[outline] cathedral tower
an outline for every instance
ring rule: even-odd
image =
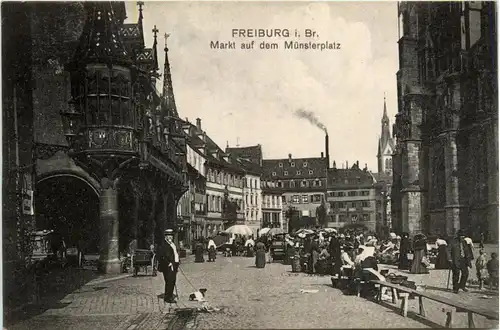
[[[383,114],[381,122],[381,135],[379,139],[378,148],[377,158],[378,162],[378,173],[383,173],[392,176],[392,156],[394,148],[394,142],[391,136],[390,127],[390,121],[387,113],[386,100],[384,95],[384,103]]]

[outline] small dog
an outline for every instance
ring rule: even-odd
[[[204,301],[205,294],[207,290],[207,289],[202,288],[204,289],[199,289],[199,291],[194,292],[189,295],[189,300],[192,301],[196,300],[197,301]]]

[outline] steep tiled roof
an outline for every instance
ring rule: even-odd
[[[296,159],[290,158],[285,159],[267,159],[263,160],[263,174],[265,178],[276,180],[299,179],[305,179],[324,178],[326,175],[326,158],[300,158]]]
[[[138,39],[142,37],[142,36],[140,32],[139,25],[135,23],[126,23],[128,24],[123,24],[123,25],[120,29],[120,35],[125,39]]]
[[[373,174],[375,178],[378,182],[381,181],[385,182],[387,183],[392,182],[392,174],[389,174],[384,172],[382,173],[375,173]]]
[[[262,173],[262,167],[259,165],[253,162],[246,159],[239,158],[235,158],[235,159],[240,166],[247,172],[251,174],[258,175],[260,176]],[[230,157],[234,157],[231,153]]]
[[[253,163],[261,165],[262,159],[262,148],[260,144],[255,146],[241,147],[230,147],[226,148],[226,152],[231,154],[239,158],[242,158],[247,159]]]
[[[341,189],[348,188],[371,187],[375,183],[373,175],[367,170],[362,170],[357,167],[354,167],[350,169],[328,169],[328,189]]]

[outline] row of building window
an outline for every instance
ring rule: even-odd
[[[341,208],[355,208],[359,206],[360,207],[370,207],[370,201],[359,201],[355,202],[330,202],[330,205],[332,209]]]
[[[207,199],[208,211],[211,212],[222,212],[222,203],[224,199],[224,197],[223,196],[219,196],[207,195]],[[231,203],[232,202],[236,202],[236,203],[241,210],[243,205],[243,201],[242,199],[238,199],[230,198]]]
[[[370,191],[366,190],[362,191],[349,191],[347,192],[343,191],[333,192],[329,192],[328,195],[330,197],[343,197],[347,196],[351,197],[360,196],[368,196],[370,195]]]
[[[251,210],[247,210],[245,213],[245,219],[256,219],[258,216],[258,211]]]
[[[279,196],[264,196],[262,207],[271,207],[278,208],[280,207],[279,202]]]
[[[306,187],[320,187],[322,186],[322,182],[319,178],[314,180],[303,180],[296,184],[296,181],[292,180],[288,181],[287,180],[289,189],[290,188],[294,188],[297,186],[299,186],[303,188]],[[282,181],[278,181],[277,184],[278,187],[283,188],[288,187]]]
[[[291,199],[292,203],[297,204],[301,204],[299,203],[305,204],[312,203],[317,202],[315,203],[321,202],[322,198],[322,195],[318,194],[314,194],[316,195],[301,195],[303,196],[297,195],[293,195]]]
[[[302,165],[303,167],[307,167],[308,165],[308,163],[307,162],[303,162]],[[290,166],[293,167],[295,167],[295,162],[290,162]],[[279,163],[279,167],[281,168],[283,167],[283,163]]]
[[[248,195],[249,194],[245,195],[245,203],[247,206],[254,205],[258,204],[258,199],[256,195],[252,194]],[[249,195],[250,197],[250,204],[249,201]]]
[[[297,170],[296,173],[296,175],[302,175],[302,171],[301,170]],[[309,175],[313,175],[314,173],[314,171],[313,170],[309,170],[308,173]],[[288,171],[284,171],[284,175],[288,175],[289,173]],[[276,176],[277,174],[276,172],[272,172],[272,176]],[[305,171],[304,173],[306,173]]]
[[[330,181],[333,185],[334,184],[342,183],[347,185],[348,184],[357,184],[361,183],[361,179],[362,178],[358,177],[354,179],[338,179],[334,177],[330,179]]]
[[[243,188],[243,186],[244,182],[243,177],[223,172],[224,171],[220,171],[209,169],[208,168],[207,175],[207,181],[230,186],[234,187]]]
[[[341,223],[348,222],[354,223],[361,222],[359,221],[365,222],[369,221],[369,215],[367,214],[349,215],[343,214],[339,214],[338,219],[336,216],[335,218],[335,222],[343,222]]]

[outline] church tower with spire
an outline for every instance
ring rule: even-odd
[[[390,121],[387,112],[386,99],[384,95],[384,101],[383,114],[381,122],[381,134],[379,139],[378,148],[377,158],[378,162],[378,173],[381,173],[392,176],[392,156],[394,148],[394,142],[391,135],[390,128]]]

